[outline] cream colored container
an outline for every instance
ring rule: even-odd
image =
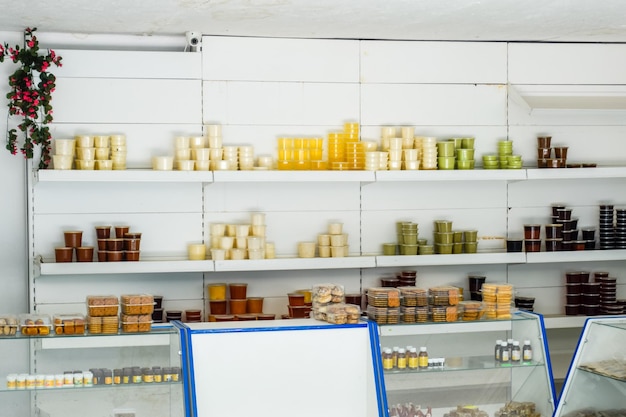
[[[206,246],[203,244],[197,243],[199,244],[189,244],[188,247],[188,259],[191,260],[204,260],[206,257]]]
[[[190,141],[189,137],[185,136],[176,136],[175,139],[175,148],[178,149],[186,149],[190,148]]]
[[[328,224],[328,234],[333,235],[335,235],[343,233],[343,223],[335,222]]]
[[[71,155],[54,155],[52,156],[53,164],[53,168],[57,170],[68,170],[72,169],[73,156]]]
[[[174,158],[170,156],[156,156],[152,158],[152,166],[153,170],[172,170],[173,166]]]
[[[57,139],[54,141],[55,145],[55,155],[68,155],[73,156],[75,152],[75,143],[76,143],[75,139]]]
[[[302,258],[313,258],[315,257],[316,247],[316,243],[314,242],[304,241],[302,242],[298,242],[298,256]]]
[[[76,135],[75,137],[76,143],[76,147],[89,148],[95,147],[94,146],[94,138],[93,136],[85,135]]]

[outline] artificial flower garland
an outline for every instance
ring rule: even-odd
[[[47,125],[53,121],[51,101],[55,86],[56,77],[48,71],[52,65],[60,67],[62,58],[51,49],[44,55],[39,54],[39,42],[34,34],[36,28],[27,28],[24,33],[24,47],[17,46],[9,48],[8,44],[0,45],[0,63],[7,57],[14,63],[19,63],[19,68],[9,76],[9,85],[11,90],[6,96],[9,101],[9,116],[17,116],[23,118],[16,128],[7,131],[7,138],[6,149],[15,155],[18,151],[18,129],[24,134],[23,144],[19,148],[20,152],[28,159],[33,158],[35,145],[41,147],[41,155],[38,168],[45,169],[50,164],[51,156],[51,135]]]

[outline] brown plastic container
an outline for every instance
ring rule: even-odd
[[[227,301],[225,300],[210,300],[209,303],[210,313],[213,315],[219,315],[226,314],[227,312]]]
[[[72,247],[56,247],[55,250],[55,261],[58,263],[63,263],[72,262],[73,258],[74,248]]]
[[[130,251],[139,251],[140,247],[141,239],[133,238],[124,238],[124,246],[125,250]]]
[[[304,301],[305,297],[304,294],[298,293],[289,293],[288,295],[289,305],[292,306],[305,306]]]
[[[243,298],[245,299],[231,299],[229,300],[229,304],[230,314],[234,315],[239,314],[246,314],[247,312],[247,299]]]
[[[126,233],[128,233],[130,228],[129,226],[124,226],[120,225],[118,226],[114,226],[115,233],[115,237],[123,239]]]
[[[77,247],[82,246],[82,231],[64,231],[64,236],[65,246],[68,247],[76,248]]]
[[[76,257],[78,262],[92,262],[94,257],[94,247],[92,246],[81,246],[76,248]]]
[[[230,314],[224,315],[217,315],[213,316],[215,322],[224,322],[233,321],[235,320],[235,316]]]
[[[288,306],[289,310],[289,314],[291,318],[307,318],[311,310],[311,307],[306,306],[302,305],[303,306],[290,306],[292,305]]]
[[[111,226],[97,226],[95,227],[97,239],[107,239],[111,237]]]
[[[247,283],[231,283],[230,285],[229,283],[230,298],[233,299],[246,299],[247,297]]]
[[[124,259],[127,261],[139,261],[140,257],[140,251],[136,250],[137,251],[126,250],[128,251],[124,251]]]
[[[525,251],[528,252],[540,252],[541,248],[541,242],[543,242],[539,239],[527,239],[524,241],[525,247]]]
[[[124,252],[120,250],[121,251],[107,251],[107,262],[112,262],[123,261],[124,259]]]
[[[262,313],[263,309],[263,304],[264,298],[262,297],[251,297],[247,298],[247,312],[253,314],[255,314]]]
[[[106,240],[106,249],[109,251],[122,251],[124,248],[124,240],[120,238],[110,238]]]
[[[540,239],[541,225],[537,224],[528,224],[524,225],[524,238],[528,240],[535,240]]]

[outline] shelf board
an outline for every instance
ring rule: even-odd
[[[512,328],[512,320],[479,320],[472,322],[459,322],[439,323],[427,322],[429,323],[409,324],[385,325],[379,325],[380,337],[399,336],[426,335],[432,334],[467,333],[498,331],[510,331]]]
[[[509,93],[512,98],[530,111],[539,109],[548,110],[620,110],[626,109],[626,87],[615,85],[524,85],[514,84],[509,86]]]
[[[404,170],[382,171],[376,171],[376,181],[466,181],[489,180],[497,180],[501,181],[512,180],[522,180],[526,179],[526,169],[474,169],[472,170]]]
[[[45,350],[50,349],[72,349],[95,348],[128,347],[155,346],[170,346],[171,340],[171,334],[160,331],[153,332],[126,334],[121,333],[113,335],[100,335],[58,336],[41,337],[41,349]]]
[[[569,251],[547,252],[532,252],[526,253],[526,263],[533,264],[548,263],[571,262],[584,262],[607,261],[613,261],[626,260],[626,250],[590,250],[586,251]]]
[[[626,167],[618,166],[605,166],[593,168],[578,168],[548,169],[528,168],[512,170],[505,169],[487,170],[478,168],[471,170],[430,170],[356,171],[293,171],[271,170],[237,171],[159,171],[148,169],[137,169],[98,171],[100,170],[34,170],[35,181],[42,182],[198,182],[202,183],[221,182],[358,182],[366,183],[381,182],[452,181],[515,181],[545,179],[617,178],[626,178]]]
[[[372,256],[350,256],[346,257],[326,258],[283,258],[256,260],[243,260],[239,261],[233,260],[215,261],[215,272],[233,271],[281,270],[332,269],[365,268],[372,268],[376,266],[376,258]]]
[[[526,263],[526,254],[522,252],[517,253],[497,252],[485,252],[483,253],[469,254],[443,255],[439,254],[435,255],[424,255],[376,256],[376,267],[420,266],[451,265],[469,265],[519,263]]]
[[[143,273],[191,272],[211,272],[215,270],[213,261],[208,260],[200,261],[193,261],[181,259],[155,259],[153,260],[143,260],[136,262],[93,262],[51,263],[43,262],[39,264],[40,275],[63,275],[104,274]]]
[[[558,179],[576,179],[599,178],[626,178],[626,167],[610,166],[603,166],[605,167],[587,168],[573,168],[547,169],[543,168],[527,169],[527,180],[533,180]]]
[[[255,170],[253,171],[213,171],[214,182],[371,182],[375,181],[375,175],[374,171],[345,171],[319,170],[296,171],[274,170]]]
[[[213,182],[213,171],[180,171],[176,170],[168,171],[161,171],[149,169],[104,170],[60,170],[48,169],[34,171],[35,180],[39,182]]]

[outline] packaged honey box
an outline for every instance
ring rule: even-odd
[[[49,315],[43,314],[21,314],[19,317],[19,328],[22,335],[29,336],[45,336],[50,334],[51,328],[51,319]]]
[[[400,292],[397,288],[387,287],[375,287],[367,289],[367,295],[368,305],[378,307],[400,307]]]
[[[150,332],[152,323],[152,318],[150,314],[143,314],[139,315],[131,314],[132,315],[125,314],[121,314],[121,326],[122,332],[126,333],[145,332]]]
[[[154,310],[155,301],[153,295],[145,294],[125,294],[120,296],[122,314],[132,315],[147,314],[152,314]]]
[[[113,295],[89,295],[86,299],[88,315],[92,317],[113,316],[118,315],[119,305],[119,301],[117,296]]]
[[[5,314],[0,314],[0,336],[14,336],[17,334],[18,324],[18,320],[15,315]]]
[[[60,335],[65,335],[84,334],[86,330],[86,321],[84,315],[80,314],[57,314],[53,316],[53,329],[55,334]]]

